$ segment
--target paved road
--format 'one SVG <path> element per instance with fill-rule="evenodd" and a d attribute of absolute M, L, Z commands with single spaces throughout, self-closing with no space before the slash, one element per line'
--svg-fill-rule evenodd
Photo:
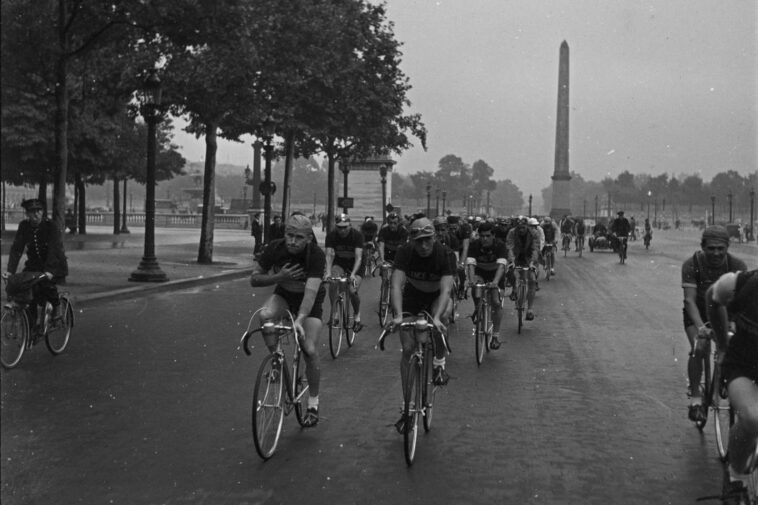
<path fill-rule="evenodd" d="M 313 430 L 301 430 L 293 418 L 287 418 L 279 452 L 266 464 L 256 456 L 250 433 L 250 398 L 255 372 L 264 352 L 260 345 L 248 358 L 237 345 L 251 311 L 260 304 L 267 290 L 252 290 L 245 281 L 231 281 L 126 301 L 105 302 L 79 311 L 75 336 L 68 353 L 53 359 L 42 346 L 34 348 L 18 369 L 2 373 L 2 504 L 29 503 L 200 504 L 363 503 L 691 504 L 698 497 L 719 492 L 719 466 L 710 425 L 702 436 L 686 419 L 685 339 L 682 333 L 679 270 L 682 259 L 698 247 L 692 240 L 672 233 L 645 252 L 639 242 L 632 243 L 626 266 L 608 251 L 559 259 L 557 277 L 543 284 L 536 303 L 537 318 L 517 336 L 515 315 L 508 308 L 504 346 L 476 367 L 468 320 L 456 325 L 449 367 L 453 380 L 437 401 L 433 430 L 420 438 L 416 465 L 405 467 L 401 438 L 390 425 L 397 419 L 400 403 L 397 341 L 384 354 L 373 348 L 379 329 L 368 308 L 375 307 L 379 279 L 368 280 L 363 289 L 368 324 L 352 349 L 333 362 L 322 338 L 322 423 Z M 733 247 L 756 268 L 755 246 Z"/>

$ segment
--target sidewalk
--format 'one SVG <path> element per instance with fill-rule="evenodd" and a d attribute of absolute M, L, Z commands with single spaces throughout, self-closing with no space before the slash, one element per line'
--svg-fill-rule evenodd
<path fill-rule="evenodd" d="M 246 277 L 250 274 L 253 264 L 252 250 L 254 242 L 248 230 L 236 230 L 218 229 L 214 231 L 213 264 L 203 265 L 197 263 L 200 229 L 162 228 L 155 230 L 155 253 L 159 266 L 170 281 L 159 283 L 142 283 L 129 281 L 130 274 L 137 269 L 144 253 L 144 229 L 132 230 L 130 234 L 113 235 L 111 227 L 88 226 L 87 235 L 65 235 L 64 244 L 69 266 L 69 275 L 65 284 L 59 286 L 59 291 L 68 291 L 77 306 L 84 306 L 99 301 L 135 297 L 143 293 L 179 289 L 212 282 Z M 7 231 L 2 233 L 2 272 L 7 268 L 8 255 L 16 229 L 16 224 L 7 226 Z M 324 233 L 319 228 L 314 230 L 320 244 L 324 244 Z M 23 267 L 25 255 L 19 266 L 19 272 Z M 7 297 L 2 289 L 2 301 Z"/>

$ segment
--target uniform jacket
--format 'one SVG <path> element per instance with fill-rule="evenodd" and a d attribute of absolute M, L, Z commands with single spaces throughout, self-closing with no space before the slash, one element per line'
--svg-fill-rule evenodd
<path fill-rule="evenodd" d="M 33 227 L 27 219 L 20 223 L 10 250 L 7 271 L 11 273 L 16 273 L 21 258 L 26 251 L 27 259 L 24 269 L 25 271 L 46 272 L 52 273 L 55 280 L 61 280 L 68 275 L 68 267 L 62 241 L 61 232 L 51 220 L 43 219 L 37 228 Z"/>

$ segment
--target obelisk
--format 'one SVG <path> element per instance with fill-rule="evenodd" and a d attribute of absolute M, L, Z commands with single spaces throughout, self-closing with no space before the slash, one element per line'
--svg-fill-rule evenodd
<path fill-rule="evenodd" d="M 550 213 L 551 218 L 558 218 L 571 214 L 570 197 L 569 146 L 569 48 L 567 43 L 564 39 L 560 47 L 556 125 L 555 164 L 552 179 L 552 203 Z"/>

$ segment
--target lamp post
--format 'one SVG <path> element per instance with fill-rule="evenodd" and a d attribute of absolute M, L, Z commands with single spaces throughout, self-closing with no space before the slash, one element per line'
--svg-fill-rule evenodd
<path fill-rule="evenodd" d="M 159 267 L 155 253 L 155 177 L 157 138 L 156 133 L 156 126 L 161 117 L 160 107 L 161 103 L 161 82 L 154 68 L 149 74 L 143 86 L 144 96 L 143 114 L 148 127 L 147 146 L 145 221 L 144 255 L 137 269 L 130 274 L 129 281 L 142 282 L 164 282 L 169 280 L 166 275 Z"/>
<path fill-rule="evenodd" d="M 595 197 L 595 207 L 594 218 L 595 224 L 597 224 L 598 216 L 598 214 L 599 198 L 597 194 Z"/>
<path fill-rule="evenodd" d="M 446 198 L 447 192 L 443 190 L 442 193 L 442 211 L 443 215 L 445 214 L 446 210 Z"/>
<path fill-rule="evenodd" d="M 528 206 L 529 204 L 528 210 L 528 214 L 531 219 L 532 215 L 532 208 L 533 196 L 534 195 L 530 194 L 528 200 Z"/>
<path fill-rule="evenodd" d="M 715 201 L 716 199 L 714 195 L 712 195 L 711 198 L 712 209 L 711 210 L 711 225 L 714 225 L 715 223 Z"/>
<path fill-rule="evenodd" d="M 586 219 L 586 208 L 587 202 L 586 198 L 584 199 L 583 200 L 583 209 L 582 218 L 583 220 Z"/>
<path fill-rule="evenodd" d="M 343 213 L 348 214 L 347 197 L 348 199 L 348 176 L 350 169 L 347 161 L 342 161 L 340 164 L 340 169 L 343 173 Z"/>
<path fill-rule="evenodd" d="M 431 200 L 431 184 L 427 183 L 426 187 L 427 197 L 426 216 L 428 217 L 429 216 L 431 212 L 431 208 L 430 204 Z"/>
<path fill-rule="evenodd" d="M 755 191 L 752 187 L 749 194 L 750 196 L 750 221 L 749 226 L 750 236 L 750 240 L 753 240 L 755 238 L 754 231 L 754 224 L 755 220 L 754 213 L 754 203 Z"/>
<path fill-rule="evenodd" d="M 270 241 L 271 205 L 271 197 L 275 190 L 271 181 L 271 167 L 273 147 L 272 143 L 274 122 L 272 116 L 268 115 L 263 122 L 262 127 L 262 132 L 264 143 L 263 147 L 265 155 L 264 176 L 264 180 L 261 190 L 264 196 L 264 244 Z"/>
<path fill-rule="evenodd" d="M 439 216 L 439 212 L 440 194 L 441 190 L 439 188 L 435 188 L 436 201 L 435 206 L 435 217 Z"/>
<path fill-rule="evenodd" d="M 123 184 L 123 204 L 122 221 L 122 225 L 120 231 L 120 233 L 129 235 L 130 231 L 127 226 L 127 179 L 128 178 L 124 177 Z"/>
<path fill-rule="evenodd" d="M 731 190 L 729 190 L 729 192 L 727 196 L 728 197 L 729 213 L 729 223 L 733 223 L 732 205 L 733 199 L 733 195 Z"/>
<path fill-rule="evenodd" d="M 659 226 L 657 224 L 657 206 L 658 206 L 657 202 L 657 198 L 655 198 L 654 203 L 654 215 L 653 226 L 657 228 L 659 228 Z"/>
<path fill-rule="evenodd" d="M 386 210 L 387 202 L 386 188 L 387 178 L 387 166 L 383 163 L 379 168 L 381 178 L 382 196 L 382 223 L 386 222 L 387 208 Z"/>
<path fill-rule="evenodd" d="M 652 193 L 650 190 L 649 190 L 647 194 L 647 218 L 648 222 L 650 218 L 650 201 Z"/>

